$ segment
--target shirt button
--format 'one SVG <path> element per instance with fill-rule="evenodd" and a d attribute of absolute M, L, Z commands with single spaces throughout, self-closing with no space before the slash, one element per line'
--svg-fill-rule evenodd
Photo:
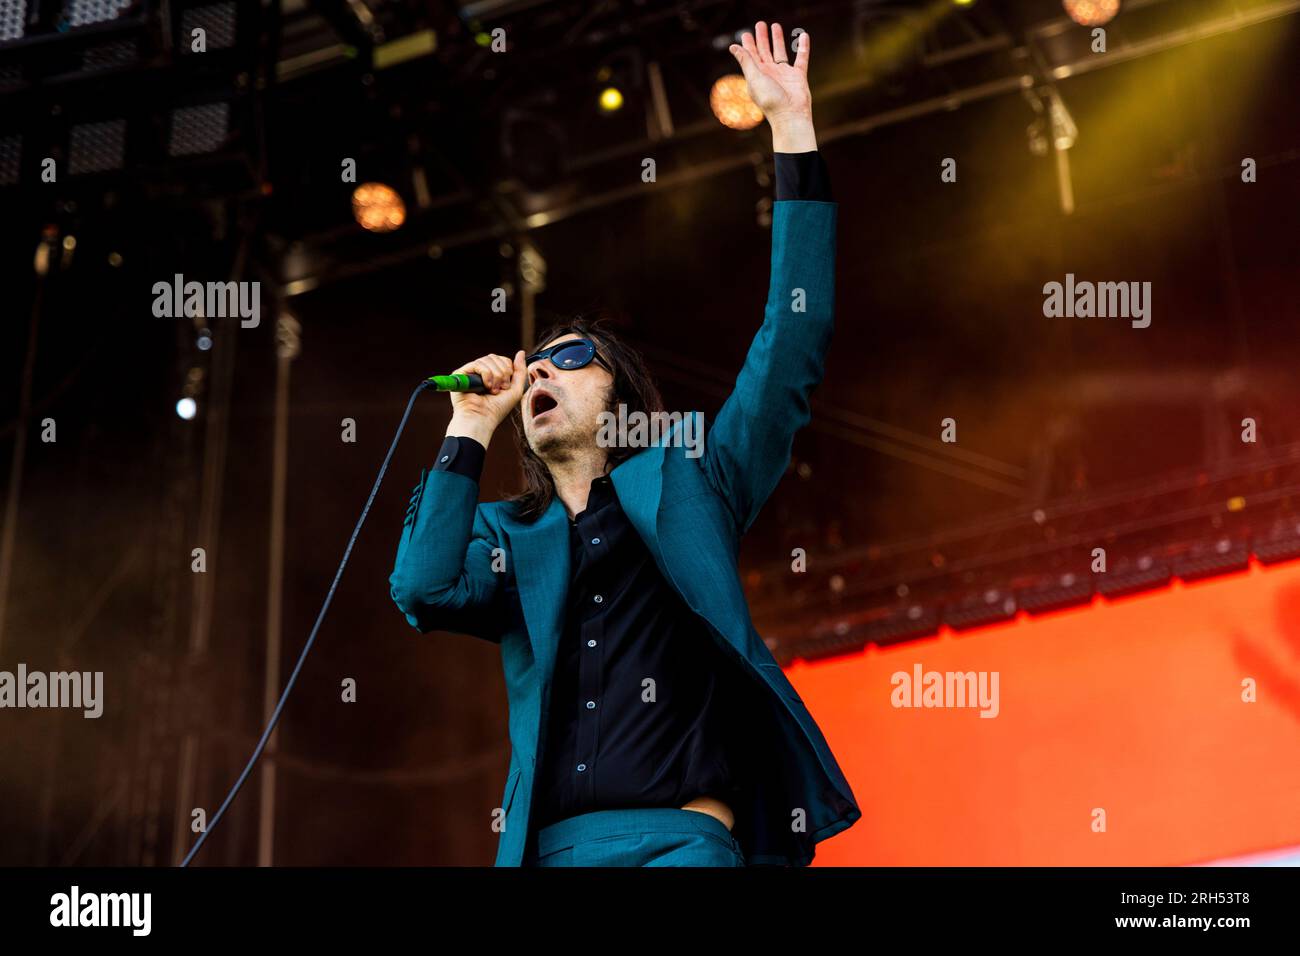
<path fill-rule="evenodd" d="M 585 763 L 577 765 L 577 771 L 581 772 L 586 770 L 586 764 Z"/>
<path fill-rule="evenodd" d="M 599 545 L 601 541 L 600 537 L 596 537 L 591 540 L 592 545 Z"/>
<path fill-rule="evenodd" d="M 441 457 L 440 461 L 441 463 L 445 463 L 450 460 L 449 459 L 450 456 L 446 455 L 445 455 Z"/>
<path fill-rule="evenodd" d="M 587 701 L 586 705 L 587 709 L 594 709 L 596 705 L 594 701 Z"/>
<path fill-rule="evenodd" d="M 598 604 L 603 603 L 603 596 L 599 594 L 594 595 L 594 602 Z"/>
<path fill-rule="evenodd" d="M 595 647 L 597 643 L 595 639 L 590 639 L 587 643 L 587 647 Z"/>

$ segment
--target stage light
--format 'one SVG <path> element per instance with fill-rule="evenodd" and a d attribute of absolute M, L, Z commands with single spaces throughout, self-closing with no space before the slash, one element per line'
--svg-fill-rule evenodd
<path fill-rule="evenodd" d="M 71 0 L 65 13 L 66 21 L 69 27 L 77 27 L 90 24 L 112 21 L 123 15 L 131 5 L 130 0 Z"/>
<path fill-rule="evenodd" d="M 359 224 L 368 231 L 377 232 L 390 232 L 400 227 L 405 222 L 406 212 L 404 204 L 397 192 L 390 187 L 381 183 L 370 182 L 358 185 L 354 191 L 352 202 L 354 216 Z"/>
<path fill-rule="evenodd" d="M 7 2 L 0 5 L 0 41 L 7 41 L 22 38 L 25 34 L 25 4 Z"/>
<path fill-rule="evenodd" d="M 185 420 L 191 420 L 197 415 L 197 403 L 193 398 L 187 397 L 182 397 L 176 404 L 176 412 L 179 417 Z"/>
<path fill-rule="evenodd" d="M 757 126 L 763 119 L 763 114 L 749 96 L 745 79 L 741 74 L 728 74 L 719 78 L 713 85 L 710 95 L 710 105 L 715 115 L 723 125 L 733 129 L 746 130 Z"/>
<path fill-rule="evenodd" d="M 1101 26 L 1113 19 L 1120 7 L 1120 0 L 1063 0 L 1063 6 L 1067 14 L 1077 23 L 1084 26 Z"/>
<path fill-rule="evenodd" d="M 181 16 L 181 37 L 192 38 L 194 29 L 202 29 L 205 33 L 205 46 L 206 50 L 225 49 L 233 47 L 236 41 L 237 13 L 237 3 L 228 1 L 183 9 Z M 179 45 L 176 50 L 182 55 L 198 55 L 190 43 L 186 42 Z"/>
<path fill-rule="evenodd" d="M 68 173 L 74 175 L 111 171 L 123 168 L 125 148 L 126 121 L 121 119 L 107 121 L 83 123 L 72 126 L 69 136 L 69 150 Z"/>
<path fill-rule="evenodd" d="M 0 137 L 0 185 L 16 185 L 20 180 L 22 145 L 22 135 Z M 0 40 L 6 39 L 3 35 L 3 22 L 0 20 Z"/>
<path fill-rule="evenodd" d="M 616 87 L 606 87 L 600 94 L 599 99 L 600 110 L 606 113 L 611 113 L 620 109 L 625 101 L 622 92 Z"/>
<path fill-rule="evenodd" d="M 218 102 L 204 105 L 177 108 L 171 112 L 171 130 L 167 153 L 173 157 L 189 156 L 212 152 L 223 146 L 229 138 L 230 103 Z"/>
<path fill-rule="evenodd" d="M 954 5 L 961 7 L 968 7 L 973 5 L 976 0 L 953 0 Z"/>

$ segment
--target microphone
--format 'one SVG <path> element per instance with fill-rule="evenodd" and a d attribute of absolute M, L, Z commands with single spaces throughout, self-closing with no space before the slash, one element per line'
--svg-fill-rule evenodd
<path fill-rule="evenodd" d="M 475 373 L 461 373 L 449 375 L 433 375 L 427 379 L 437 391 L 456 392 L 466 392 L 480 394 L 488 394 L 489 390 L 484 384 L 481 376 Z"/>

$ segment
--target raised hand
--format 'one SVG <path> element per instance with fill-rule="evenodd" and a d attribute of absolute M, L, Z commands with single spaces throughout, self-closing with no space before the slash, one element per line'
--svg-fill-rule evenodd
<path fill-rule="evenodd" d="M 750 97 L 764 114 L 773 130 L 774 149 L 779 152 L 800 152 L 816 149 L 811 110 L 811 96 L 807 78 L 810 43 L 810 37 L 805 31 L 797 39 L 798 50 L 792 63 L 787 52 L 784 32 L 780 24 L 773 24 L 769 33 L 768 24 L 759 20 L 753 33 L 744 33 L 741 44 L 732 44 L 729 49 L 740 65 L 747 82 Z"/>

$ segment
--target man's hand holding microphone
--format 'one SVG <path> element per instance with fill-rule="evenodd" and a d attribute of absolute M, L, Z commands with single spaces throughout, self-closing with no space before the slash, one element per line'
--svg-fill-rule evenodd
<path fill-rule="evenodd" d="M 527 378 L 524 350 L 519 350 L 512 360 L 502 355 L 490 354 L 474 360 L 458 368 L 452 374 L 474 373 L 480 376 L 487 391 L 482 394 L 464 391 L 450 392 L 453 414 L 445 435 L 471 438 L 486 448 L 494 432 L 520 401 L 523 395 Z"/>

